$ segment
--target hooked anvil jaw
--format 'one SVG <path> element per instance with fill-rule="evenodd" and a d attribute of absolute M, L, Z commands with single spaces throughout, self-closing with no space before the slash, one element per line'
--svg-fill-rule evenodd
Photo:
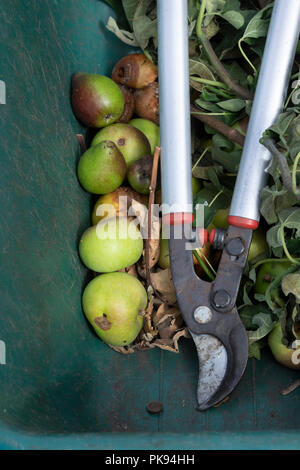
<path fill-rule="evenodd" d="M 196 346 L 199 360 L 199 379 L 197 396 L 199 410 L 205 410 L 223 401 L 233 390 L 241 379 L 247 364 L 248 354 L 248 336 L 235 307 L 235 303 L 243 270 L 246 263 L 252 236 L 252 231 L 248 229 L 241 229 L 230 226 L 226 235 L 226 241 L 216 278 L 213 282 L 202 281 L 196 274 L 194 270 L 192 249 L 187 249 L 187 245 L 192 237 L 186 237 L 184 233 L 193 234 L 191 225 L 188 230 L 183 230 L 181 238 L 175 238 L 174 228 L 170 226 L 170 254 L 172 277 L 179 306 Z M 208 309 L 212 315 L 206 314 Z M 204 314 L 207 319 L 203 322 Z M 225 250 L 228 244 L 229 249 Z"/>

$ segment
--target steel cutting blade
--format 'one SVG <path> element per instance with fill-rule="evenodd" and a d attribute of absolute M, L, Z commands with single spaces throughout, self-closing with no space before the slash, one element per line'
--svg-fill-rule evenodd
<path fill-rule="evenodd" d="M 248 337 L 245 329 L 241 322 L 232 331 L 230 337 L 230 343 L 225 346 L 217 337 L 207 334 L 196 335 L 191 333 L 196 346 L 199 362 L 199 378 L 197 392 L 198 410 L 203 411 L 222 402 L 225 398 L 229 396 L 240 380 L 245 370 L 248 357 Z"/>
<path fill-rule="evenodd" d="M 197 392 L 197 398 L 199 409 L 206 409 L 205 404 L 209 402 L 221 385 L 226 373 L 228 359 L 226 350 L 222 342 L 214 336 L 206 334 L 198 335 L 191 333 L 197 349 L 199 364 L 199 378 Z"/>

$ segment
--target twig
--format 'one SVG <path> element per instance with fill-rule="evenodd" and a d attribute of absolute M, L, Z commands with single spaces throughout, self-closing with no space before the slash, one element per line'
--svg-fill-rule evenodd
<path fill-rule="evenodd" d="M 81 134 L 76 134 L 77 139 L 79 143 L 82 154 L 83 153 L 87 150 L 87 148 L 84 136 Z"/>
<path fill-rule="evenodd" d="M 297 388 L 300 386 L 300 379 L 297 379 L 296 381 L 292 383 L 286 388 L 281 391 L 282 396 L 283 395 L 287 395 L 292 392 Z"/>
<path fill-rule="evenodd" d="M 155 193 L 157 182 L 158 165 L 159 161 L 160 153 L 160 148 L 156 147 L 153 158 L 153 163 L 151 179 L 149 199 L 148 212 L 148 231 L 147 235 L 145 251 L 146 269 L 146 277 L 147 285 L 152 287 L 154 291 L 155 291 L 151 281 L 150 258 L 150 247 L 152 232 L 152 209 L 155 199 Z"/>
<path fill-rule="evenodd" d="M 226 137 L 230 140 L 238 144 L 243 147 L 245 138 L 239 131 L 229 126 L 218 119 L 212 116 L 205 114 L 201 109 L 191 105 L 191 113 L 195 118 L 208 125 Z"/>
<path fill-rule="evenodd" d="M 261 141 L 266 148 L 270 151 L 278 164 L 280 171 L 283 183 L 287 190 L 292 194 L 300 201 L 300 195 L 295 193 L 294 191 L 292 178 L 287 160 L 284 154 L 283 154 L 278 150 L 274 141 L 270 138 L 266 138 Z"/>
<path fill-rule="evenodd" d="M 219 76 L 227 86 L 231 90 L 237 95 L 241 97 L 246 100 L 253 100 L 254 94 L 234 81 L 221 62 L 217 56 L 212 46 L 210 41 L 206 35 L 205 28 L 202 27 L 201 34 L 198 34 L 198 37 L 202 44 L 208 56 L 211 63 Z"/>

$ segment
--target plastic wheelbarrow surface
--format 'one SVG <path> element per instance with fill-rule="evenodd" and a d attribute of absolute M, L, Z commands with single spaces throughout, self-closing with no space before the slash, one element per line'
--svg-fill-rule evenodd
<path fill-rule="evenodd" d="M 89 328 L 81 309 L 81 294 L 88 276 L 77 255 L 78 238 L 89 224 L 90 196 L 81 189 L 76 178 L 76 167 L 80 154 L 76 133 L 85 132 L 73 115 L 70 105 L 70 79 L 73 73 L 81 71 L 109 74 L 115 62 L 130 50 L 104 28 L 112 9 L 98 0 L 23 1 L 7 0 L 1 11 L 1 90 L 6 85 L 6 104 L 0 105 L 1 143 L 1 267 L 0 368 L 0 448 L 10 449 L 52 448 L 181 449 L 292 449 L 300 447 L 300 391 L 282 397 L 279 391 L 300 376 L 296 372 L 280 367 L 266 351 L 261 361 L 250 360 L 245 376 L 232 399 L 223 406 L 201 413 L 195 411 L 198 364 L 192 342 L 186 339 L 180 343 L 181 353 L 177 355 L 157 350 L 121 356 L 102 343 Z M 160 416 L 149 415 L 145 410 L 146 403 L 157 400 L 163 401 L 164 411 Z"/>

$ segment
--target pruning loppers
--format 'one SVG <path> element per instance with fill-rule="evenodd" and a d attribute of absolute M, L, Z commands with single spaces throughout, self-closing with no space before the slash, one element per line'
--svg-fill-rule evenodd
<path fill-rule="evenodd" d="M 248 355 L 248 336 L 237 311 L 236 300 L 244 267 L 246 263 L 253 232 L 258 227 L 260 192 L 265 185 L 267 176 L 266 169 L 271 164 L 272 154 L 259 142 L 262 135 L 276 120 L 283 107 L 300 32 L 300 0 L 275 0 L 248 128 L 228 219 L 229 226 L 227 230 L 217 229 L 210 233 L 209 239 L 215 248 L 223 250 L 215 280 L 211 282 L 202 281 L 194 272 L 192 249 L 208 239 L 202 227 L 193 228 L 193 217 L 189 73 L 188 30 L 188 0 L 158 0 L 158 36 L 162 188 L 163 210 L 163 226 L 168 227 L 172 276 L 179 306 L 197 349 L 199 364 L 199 379 L 197 392 L 198 410 L 205 410 L 223 401 L 237 386 L 246 368 Z"/>

